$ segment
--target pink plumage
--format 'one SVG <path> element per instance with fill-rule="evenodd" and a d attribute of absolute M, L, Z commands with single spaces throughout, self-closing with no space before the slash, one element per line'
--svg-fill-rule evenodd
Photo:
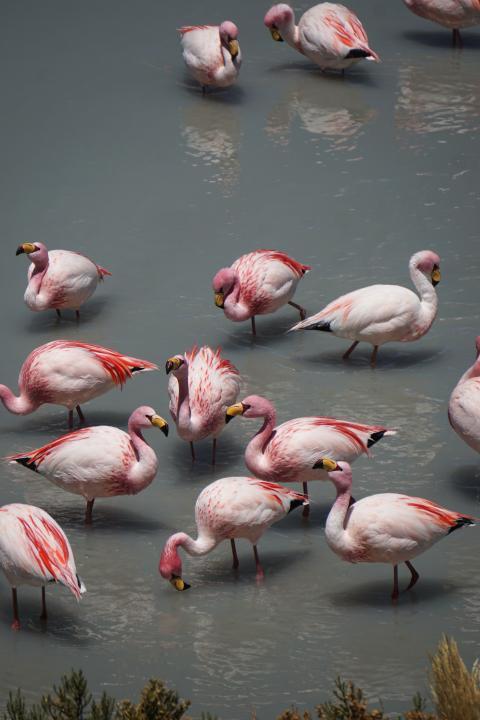
<path fill-rule="evenodd" d="M 403 0 L 407 7 L 414 13 L 423 18 L 434 22 L 453 31 L 453 44 L 461 44 L 460 29 L 475 26 L 480 24 L 480 4 L 479 0 L 441 0 Z"/>
<path fill-rule="evenodd" d="M 476 340 L 476 359 L 473 365 L 464 373 L 451 393 L 448 409 L 448 415 L 451 426 L 460 438 L 476 452 L 480 452 L 480 335 Z"/>
<path fill-rule="evenodd" d="M 207 86 L 227 87 L 233 84 L 237 80 L 242 60 L 241 50 L 238 41 L 238 28 L 232 21 L 223 21 L 220 26 L 212 25 L 194 25 L 184 26 L 179 29 L 183 53 L 183 58 L 189 72 L 200 84 L 204 91 Z"/>

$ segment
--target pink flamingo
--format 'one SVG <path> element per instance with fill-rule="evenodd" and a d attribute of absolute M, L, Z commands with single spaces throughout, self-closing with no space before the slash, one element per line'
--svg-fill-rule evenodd
<path fill-rule="evenodd" d="M 150 362 L 120 354 L 116 351 L 101 346 L 75 341 L 57 340 L 38 347 L 29 354 L 21 368 L 18 381 L 20 394 L 17 398 L 6 385 L 0 385 L 0 399 L 9 412 L 19 415 L 26 415 L 35 411 L 43 404 L 64 405 L 68 410 L 68 426 L 73 428 L 73 409 L 76 408 L 81 422 L 86 421 L 79 405 L 107 392 L 115 386 L 122 386 L 135 373 L 159 369 L 156 365 Z"/>
<path fill-rule="evenodd" d="M 238 38 L 238 28 L 232 21 L 223 21 L 220 26 L 203 25 L 193 26 L 185 26 L 179 29 L 183 51 L 183 59 L 190 73 L 200 84 L 204 94 L 207 86 L 227 87 L 235 83 L 238 77 L 242 59 Z"/>
<path fill-rule="evenodd" d="M 36 312 L 54 308 L 59 318 L 61 309 L 75 309 L 77 318 L 79 318 L 79 308 L 94 292 L 99 282 L 112 273 L 98 265 L 85 256 L 75 252 L 64 250 L 56 250 L 48 251 L 44 243 L 25 243 L 19 246 L 16 252 L 17 256 L 24 253 L 28 255 L 31 261 L 28 273 L 28 283 L 24 298 L 26 305 L 32 310 Z"/>
<path fill-rule="evenodd" d="M 194 443 L 209 437 L 213 437 L 212 464 L 215 464 L 217 439 L 225 426 L 225 413 L 228 406 L 237 399 L 240 388 L 240 377 L 237 368 L 229 361 L 221 357 L 221 348 L 214 351 L 207 345 L 199 349 L 195 347 L 183 355 L 175 355 L 166 361 L 166 373 L 170 375 L 168 389 L 170 400 L 169 409 L 180 437 L 190 443 L 192 462 L 195 458 Z"/>
<path fill-rule="evenodd" d="M 150 407 L 142 405 L 131 414 L 128 423 L 128 433 L 112 426 L 98 426 L 81 429 L 63 436 L 35 450 L 10 456 L 7 459 L 20 464 L 46 477 L 49 481 L 68 492 L 83 496 L 87 502 L 85 520 L 86 524 L 91 524 L 93 507 L 95 498 L 137 494 L 150 485 L 156 474 L 158 466 L 158 460 L 154 451 L 143 438 L 142 430 L 153 426 L 159 428 L 167 437 L 169 424 Z"/>
<path fill-rule="evenodd" d="M 399 594 L 398 579 L 398 563 L 405 563 L 412 575 L 407 590 L 414 587 L 420 576 L 410 561 L 424 552 L 445 536 L 465 525 L 472 525 L 477 521 L 473 517 L 449 510 L 429 500 L 395 493 L 388 493 L 372 495 L 352 503 L 351 491 L 352 473 L 348 463 L 323 458 L 322 463 L 337 491 L 336 500 L 328 516 L 325 529 L 325 537 L 330 548 L 345 561 L 352 562 L 387 563 L 393 565 L 394 579 L 392 599 L 396 600 Z"/>
<path fill-rule="evenodd" d="M 369 46 L 367 35 L 360 21 L 355 14 L 343 5 L 326 2 L 315 5 L 303 14 L 297 26 L 292 8 L 284 3 L 277 4 L 270 8 L 263 20 L 275 41 L 286 41 L 289 45 L 303 54 L 322 69 L 337 69 L 344 70 L 362 59 L 378 61 L 379 57 Z"/>
<path fill-rule="evenodd" d="M 452 30 L 452 39 L 453 45 L 461 45 L 461 40 L 460 29 L 474 26 L 480 24 L 480 3 L 476 0 L 404 0 L 405 4 L 412 12 L 421 17 L 439 24 L 442 26 Z"/>
<path fill-rule="evenodd" d="M 477 358 L 474 364 L 461 377 L 451 394 L 448 410 L 448 415 L 451 426 L 464 442 L 476 451 L 480 453 L 480 335 L 476 339 L 476 346 Z"/>
<path fill-rule="evenodd" d="M 222 541 L 230 539 L 233 558 L 233 567 L 238 569 L 239 563 L 235 543 L 235 538 L 242 538 L 252 542 L 256 566 L 256 579 L 261 580 L 264 576 L 257 550 L 257 544 L 262 535 L 271 525 L 284 517 L 295 508 L 308 502 L 305 497 L 280 485 L 248 477 L 226 477 L 209 484 L 200 494 L 195 505 L 195 518 L 198 535 L 196 541 L 184 532 L 175 533 L 167 540 L 159 562 L 159 573 L 178 590 L 182 591 L 191 587 L 182 580 L 182 563 L 178 550 L 181 546 L 190 556 L 202 556 L 210 552 Z"/>
<path fill-rule="evenodd" d="M 304 309 L 292 301 L 298 282 L 311 268 L 298 262 L 284 253 L 278 251 L 261 249 L 244 255 L 237 259 L 230 268 L 224 268 L 218 271 L 213 279 L 214 301 L 216 306 L 224 310 L 226 317 L 235 322 L 245 321 L 251 318 L 252 332 L 256 335 L 255 316 L 272 313 L 287 303 L 298 310 L 302 319 L 307 315 Z"/>
<path fill-rule="evenodd" d="M 16 503 L 0 507 L 0 566 L 12 588 L 13 618 L 12 629 L 16 630 L 20 628 L 17 587 L 21 585 L 41 586 L 42 594 L 42 610 L 41 619 L 47 620 L 45 587 L 46 583 L 59 583 L 67 587 L 77 599 L 87 590 L 76 571 L 75 561 L 69 542 L 62 529 L 50 515 L 38 507 Z"/>
<path fill-rule="evenodd" d="M 247 418 L 264 418 L 264 423 L 247 446 L 245 454 L 245 463 L 249 471 L 257 477 L 274 482 L 303 482 L 303 494 L 308 498 L 308 481 L 327 480 L 328 476 L 319 463 L 323 457 L 344 458 L 351 462 L 363 454 L 369 454 L 369 448 L 387 435 L 395 435 L 394 431 L 379 425 L 372 426 L 326 417 L 303 417 L 290 420 L 275 427 L 276 413 L 273 404 L 264 397 L 252 395 L 226 409 L 226 423 L 239 414 Z M 309 515 L 309 506 L 305 505 L 303 516 Z"/>
<path fill-rule="evenodd" d="M 433 323 L 437 313 L 438 299 L 434 288 L 440 281 L 440 257 L 429 249 L 415 253 L 410 259 L 409 268 L 412 281 L 420 295 L 420 298 L 408 288 L 395 285 L 376 285 L 368 286 L 339 297 L 318 313 L 293 326 L 289 331 L 312 330 L 330 332 L 339 337 L 355 341 L 342 357 L 347 359 L 360 341 L 364 341 L 374 345 L 370 365 L 375 368 L 379 346 L 391 341 L 409 342 L 417 340 L 427 333 Z"/>

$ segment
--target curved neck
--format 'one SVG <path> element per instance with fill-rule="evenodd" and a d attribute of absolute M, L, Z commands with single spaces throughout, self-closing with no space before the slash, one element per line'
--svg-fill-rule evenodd
<path fill-rule="evenodd" d="M 178 554 L 178 548 L 181 547 L 191 556 L 202 556 L 207 554 L 215 548 L 219 541 L 212 536 L 206 536 L 200 531 L 196 540 L 194 539 L 186 533 L 180 532 L 173 535 L 170 538 L 167 542 L 165 549 L 166 554 Z"/>
<path fill-rule="evenodd" d="M 295 23 L 295 17 L 293 11 L 289 16 L 287 20 L 280 26 L 278 28 L 283 39 L 291 46 L 300 52 L 303 53 L 300 42 L 298 26 Z"/>
<path fill-rule="evenodd" d="M 473 365 L 464 373 L 457 383 L 458 385 L 466 381 L 480 376 L 480 354 L 477 359 Z"/>
<path fill-rule="evenodd" d="M 189 376 L 188 364 L 186 363 L 175 373 L 178 383 L 178 396 L 177 419 L 177 424 L 182 427 L 187 427 L 190 425 L 191 417 L 191 412 L 189 398 L 189 381 L 188 374 Z"/>
<path fill-rule="evenodd" d="M 430 327 L 434 320 L 437 312 L 438 304 L 438 298 L 435 290 L 430 280 L 415 266 L 410 266 L 410 273 L 411 279 L 420 296 L 422 308 L 422 316 L 421 318 L 422 332 L 426 332 Z"/>
<path fill-rule="evenodd" d="M 247 306 L 240 302 L 240 280 L 237 273 L 235 273 L 234 283 L 231 289 L 224 299 L 224 312 L 227 317 L 235 321 L 240 321 L 248 319 L 250 316 L 250 311 Z"/>
<path fill-rule="evenodd" d="M 273 432 L 276 420 L 276 413 L 274 407 L 270 406 L 263 417 L 264 417 L 264 422 L 247 447 L 247 452 L 249 455 L 256 456 L 264 453 L 267 446 L 272 437 Z"/>
<path fill-rule="evenodd" d="M 134 492 L 138 492 L 150 484 L 155 476 L 158 465 L 158 460 L 154 451 L 144 439 L 141 431 L 135 422 L 129 420 L 128 427 L 128 431 L 134 450 L 137 460 L 130 468 L 128 474 L 128 478 Z"/>
<path fill-rule="evenodd" d="M 35 257 L 31 256 L 30 259 L 34 266 L 32 274 L 30 278 L 29 285 L 30 289 L 38 293 L 40 289 L 42 281 L 49 264 L 49 257 L 46 249 L 34 253 Z"/>
<path fill-rule="evenodd" d="M 30 413 L 37 409 L 41 403 L 35 402 L 28 397 L 23 391 L 17 398 L 12 391 L 6 385 L 0 385 L 0 400 L 9 412 L 20 415 L 25 415 Z"/>
<path fill-rule="evenodd" d="M 348 552 L 352 544 L 350 540 L 348 532 L 345 526 L 346 517 L 349 509 L 351 497 L 351 488 L 347 490 L 337 490 L 337 496 L 328 516 L 325 528 L 326 539 L 328 543 L 335 551 Z"/>

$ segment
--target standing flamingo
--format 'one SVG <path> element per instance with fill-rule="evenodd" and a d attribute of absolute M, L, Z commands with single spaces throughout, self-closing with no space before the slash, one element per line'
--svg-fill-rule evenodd
<path fill-rule="evenodd" d="M 195 26 L 185 26 L 179 29 L 183 51 L 183 59 L 190 73 L 200 84 L 204 94 L 207 86 L 227 87 L 235 83 L 238 77 L 242 59 L 238 38 L 238 28 L 232 21 L 223 21 L 220 26 L 203 25 Z"/>
<path fill-rule="evenodd" d="M 448 410 L 448 415 L 451 426 L 464 442 L 476 451 L 480 453 L 480 336 L 476 340 L 477 360 L 461 377 L 451 394 Z"/>
<path fill-rule="evenodd" d="M 245 464 L 252 474 L 264 480 L 275 482 L 303 482 L 303 493 L 308 499 L 308 482 L 314 480 L 328 480 L 328 475 L 319 464 L 323 457 L 343 458 L 351 462 L 363 454 L 369 454 L 369 448 L 387 435 L 392 435 L 396 432 L 379 425 L 372 426 L 326 417 L 303 417 L 290 420 L 275 427 L 276 413 L 273 404 L 264 397 L 253 395 L 226 409 L 226 423 L 239 414 L 247 418 L 264 418 L 264 423 L 247 446 L 245 454 Z M 305 505 L 303 516 L 309 515 L 309 505 Z"/>
<path fill-rule="evenodd" d="M 293 326 L 289 331 L 306 330 L 314 330 L 330 332 L 339 337 L 355 341 L 342 357 L 347 359 L 360 341 L 364 341 L 373 344 L 371 366 L 375 367 L 379 345 L 392 341 L 409 342 L 417 340 L 427 333 L 434 321 L 437 313 L 438 299 L 434 288 L 440 281 L 440 257 L 429 249 L 415 253 L 411 258 L 409 264 L 410 275 L 413 283 L 420 294 L 420 298 L 408 288 L 395 285 L 376 285 L 368 286 L 339 297 L 318 313 Z"/>
<path fill-rule="evenodd" d="M 274 5 L 265 15 L 264 22 L 275 41 L 285 41 L 292 47 L 307 57 L 322 69 L 337 69 L 344 70 L 362 59 L 378 61 L 379 57 L 369 46 L 367 35 L 360 21 L 355 14 L 343 5 L 326 2 L 315 5 L 304 13 L 296 26 L 294 12 L 288 4 L 282 3 Z"/>
<path fill-rule="evenodd" d="M 190 443 L 192 462 L 195 458 L 194 443 L 208 437 L 213 437 L 212 464 L 215 464 L 217 439 L 225 426 L 225 413 L 228 406 L 237 399 L 240 388 L 240 377 L 237 368 L 229 361 L 221 357 L 220 348 L 214 351 L 208 345 L 199 349 L 195 347 L 183 355 L 175 355 L 166 361 L 166 373 L 170 375 L 168 386 L 170 400 L 169 409 L 180 437 Z"/>
<path fill-rule="evenodd" d="M 352 472 L 348 463 L 324 458 L 322 463 L 337 491 L 336 500 L 328 516 L 325 529 L 325 537 L 330 548 L 345 561 L 356 563 L 363 562 L 392 564 L 394 572 L 393 601 L 397 600 L 399 594 L 398 579 L 398 563 L 405 563 L 412 575 L 407 590 L 413 587 L 420 577 L 410 561 L 427 550 L 438 541 L 455 530 L 465 525 L 473 525 L 477 519 L 447 509 L 429 500 L 395 493 L 388 493 L 372 495 L 352 503 L 351 499 Z"/>
<path fill-rule="evenodd" d="M 26 415 L 35 411 L 43 404 L 64 405 L 68 410 L 68 427 L 73 428 L 73 411 L 75 407 L 82 423 L 85 419 L 79 405 L 105 393 L 117 385 L 121 387 L 135 373 L 159 369 L 151 362 L 123 355 L 116 351 L 101 346 L 75 341 L 57 340 L 38 347 L 29 354 L 21 368 L 18 381 L 20 394 L 17 398 L 6 385 L 0 385 L 0 399 L 9 412 L 19 415 Z"/>
<path fill-rule="evenodd" d="M 305 309 L 292 301 L 298 282 L 311 268 L 298 262 L 284 253 L 278 251 L 260 249 L 244 255 L 237 259 L 230 268 L 220 269 L 213 279 L 214 301 L 216 306 L 224 310 L 226 317 L 235 322 L 239 322 L 251 319 L 252 331 L 256 335 L 255 315 L 271 314 L 287 303 L 298 310 L 302 319 L 306 317 Z"/>
<path fill-rule="evenodd" d="M 8 459 L 22 465 L 44 476 L 54 484 L 69 492 L 83 496 L 87 502 L 85 520 L 86 524 L 91 524 L 93 507 L 95 498 L 137 494 L 150 485 L 156 474 L 158 466 L 158 460 L 154 451 L 143 438 L 142 430 L 153 426 L 160 428 L 166 437 L 168 433 L 168 423 L 149 406 L 141 406 L 132 413 L 128 422 L 128 433 L 112 426 L 98 426 L 81 429 L 63 436 L 35 450 L 12 455 Z"/>
<path fill-rule="evenodd" d="M 16 252 L 17 256 L 24 253 L 28 255 L 31 262 L 28 273 L 28 283 L 24 298 L 26 305 L 32 310 L 36 312 L 48 309 L 55 309 L 58 317 L 61 317 L 61 309 L 74 309 L 78 320 L 80 306 L 92 296 L 100 280 L 111 273 L 98 265 L 85 256 L 75 252 L 64 250 L 56 250 L 48 251 L 44 243 L 25 243 L 19 246 Z"/>
<path fill-rule="evenodd" d="M 38 507 L 16 503 L 0 507 L 0 566 L 12 588 L 13 616 L 12 629 L 16 630 L 20 628 L 17 587 L 21 585 L 42 586 L 42 610 L 41 619 L 47 620 L 45 584 L 56 582 L 66 586 L 78 600 L 86 589 L 76 570 L 75 562 L 69 542 L 62 529 L 50 515 Z"/>
<path fill-rule="evenodd" d="M 460 32 L 460 29 L 474 26 L 480 24 L 480 3 L 476 0 L 404 0 L 405 5 L 414 13 L 419 16 L 426 19 L 437 23 L 444 27 L 452 30 L 452 42 L 454 46 L 462 44 Z"/>
<path fill-rule="evenodd" d="M 247 477 L 226 477 L 209 484 L 200 494 L 195 505 L 195 518 L 198 534 L 196 541 L 184 532 L 175 533 L 167 540 L 159 562 L 159 573 L 178 590 L 182 591 L 191 587 L 182 580 L 182 563 L 178 550 L 181 546 L 190 556 L 200 556 L 210 553 L 221 541 L 230 539 L 233 558 L 233 568 L 238 568 L 239 564 L 234 538 L 243 538 L 252 542 L 256 566 L 256 580 L 263 580 L 264 574 L 258 555 L 257 546 L 259 540 L 268 527 L 284 517 L 295 508 L 308 502 L 304 496 L 277 484 Z"/>

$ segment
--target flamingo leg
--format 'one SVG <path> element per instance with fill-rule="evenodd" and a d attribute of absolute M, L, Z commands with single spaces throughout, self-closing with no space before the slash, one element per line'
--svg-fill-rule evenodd
<path fill-rule="evenodd" d="M 61 319 L 62 317 L 61 313 L 59 309 L 56 309 L 56 312 L 57 318 Z"/>
<path fill-rule="evenodd" d="M 215 439 L 213 439 L 212 448 L 212 465 L 214 466 L 216 462 L 216 452 L 217 440 Z"/>
<path fill-rule="evenodd" d="M 235 541 L 233 538 L 229 541 L 231 542 L 231 546 L 233 558 L 233 568 L 236 569 L 239 567 L 239 561 L 236 548 Z"/>
<path fill-rule="evenodd" d="M 394 582 L 393 589 L 391 597 L 392 597 L 392 601 L 396 602 L 398 598 L 399 594 L 398 577 L 398 565 L 394 565 L 393 569 L 394 575 Z"/>
<path fill-rule="evenodd" d="M 264 572 L 262 567 L 260 563 L 257 547 L 255 544 L 253 547 L 256 566 L 256 580 L 259 581 L 264 579 Z"/>
<path fill-rule="evenodd" d="M 193 463 L 195 460 L 195 453 L 194 446 L 193 442 L 190 442 L 190 445 L 191 457 Z"/>
<path fill-rule="evenodd" d="M 78 309 L 75 311 L 76 317 L 77 323 L 80 319 L 80 312 Z"/>
<path fill-rule="evenodd" d="M 255 316 L 252 316 L 251 321 L 251 325 L 252 333 L 255 337 L 256 335 L 256 329 L 255 320 Z"/>
<path fill-rule="evenodd" d="M 80 423 L 85 424 L 86 420 L 85 421 L 85 417 L 81 409 L 80 405 L 77 405 L 76 408 L 77 413 L 80 421 Z"/>
<path fill-rule="evenodd" d="M 68 427 L 70 430 L 73 429 L 73 410 L 69 410 L 68 415 Z"/>
<path fill-rule="evenodd" d="M 85 517 L 85 524 L 87 525 L 91 525 L 92 523 L 93 508 L 94 504 L 94 498 L 93 500 L 89 500 L 87 501 Z"/>
<path fill-rule="evenodd" d="M 295 308 L 299 311 L 300 315 L 300 319 L 303 320 L 306 318 L 306 310 L 301 306 L 292 301 L 289 301 L 288 304 Z"/>
<path fill-rule="evenodd" d="M 307 505 L 303 507 L 302 517 L 307 518 L 305 517 L 309 517 L 310 511 L 310 507 L 311 506 Z M 308 484 L 307 482 L 303 482 L 303 493 L 306 497 L 307 499 L 309 498 L 308 491 Z"/>
<path fill-rule="evenodd" d="M 378 347 L 376 344 L 373 349 L 370 364 L 372 368 L 375 368 L 376 366 L 377 357 L 378 351 Z"/>
<path fill-rule="evenodd" d="M 354 341 L 352 345 L 349 348 L 343 355 L 342 357 L 344 360 L 348 359 L 351 354 L 359 343 L 359 341 Z"/>
<path fill-rule="evenodd" d="M 13 616 L 13 622 L 11 626 L 12 630 L 20 630 L 20 623 L 18 603 L 17 592 L 16 588 L 12 588 L 12 594 Z"/>
<path fill-rule="evenodd" d="M 452 34 L 452 43 L 454 47 L 461 47 L 463 46 L 462 39 L 459 29 L 453 29 Z"/>
<path fill-rule="evenodd" d="M 46 595 L 45 586 L 42 586 L 41 590 L 42 604 L 42 611 L 40 617 L 43 620 L 47 620 L 48 615 L 47 614 L 46 599 Z"/>
<path fill-rule="evenodd" d="M 407 590 L 411 589 L 417 582 L 419 578 L 419 574 L 414 567 L 409 561 L 406 561 L 405 563 L 409 570 L 411 574 L 411 579 L 409 584 L 407 588 L 405 589 Z"/>
<path fill-rule="evenodd" d="M 202 85 L 202 95 L 205 96 L 206 94 L 206 86 L 204 85 Z"/>

